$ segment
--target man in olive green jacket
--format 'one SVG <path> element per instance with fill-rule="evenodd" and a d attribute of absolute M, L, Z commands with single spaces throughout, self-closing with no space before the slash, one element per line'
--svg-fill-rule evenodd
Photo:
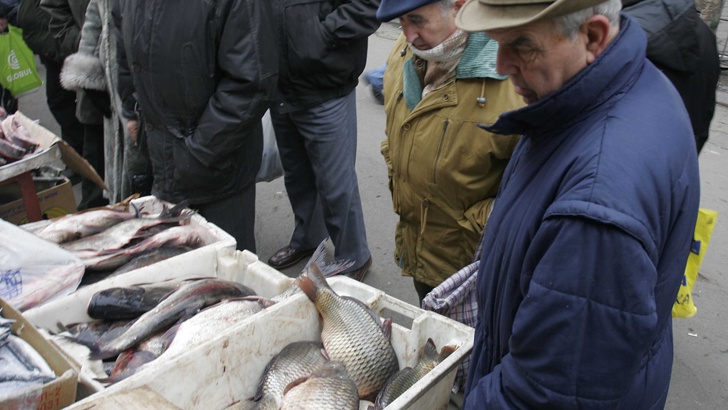
<path fill-rule="evenodd" d="M 511 83 L 496 73 L 497 44 L 482 33 L 468 34 L 457 29 L 453 20 L 465 0 L 383 0 L 376 16 L 384 22 L 398 17 L 403 31 L 388 59 L 384 80 L 384 88 L 387 138 L 382 142 L 382 153 L 388 166 L 394 211 L 400 216 L 396 229 L 395 259 L 405 276 L 412 276 L 420 299 L 455 272 L 472 262 L 479 239 L 485 226 L 506 165 L 518 140 L 518 136 L 497 136 L 481 129 L 477 124 L 490 124 L 496 121 L 500 113 L 524 106 Z"/>

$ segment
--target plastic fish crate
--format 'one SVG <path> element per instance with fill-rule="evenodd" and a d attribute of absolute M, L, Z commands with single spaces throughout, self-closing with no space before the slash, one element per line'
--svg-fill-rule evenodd
<path fill-rule="evenodd" d="M 256 255 L 248 251 L 238 251 L 225 247 L 205 247 L 193 251 L 86 286 L 67 296 L 47 303 L 41 306 L 27 310 L 24 314 L 28 321 L 37 327 L 55 333 L 62 330 L 62 325 L 92 321 L 86 311 L 89 300 L 97 292 L 108 288 L 162 282 L 167 280 L 211 276 L 236 281 L 254 289 L 259 296 L 271 297 L 281 293 L 293 284 L 293 279 L 259 261 Z M 96 375 L 83 365 L 82 358 L 74 357 L 74 353 L 59 345 L 58 347 L 75 363 L 79 374 L 79 388 L 78 397 L 83 398 L 104 390 L 105 386 L 95 380 Z"/>
<path fill-rule="evenodd" d="M 116 397 L 134 389 L 142 388 L 150 390 L 176 406 L 186 409 L 224 409 L 253 396 L 267 363 L 288 344 L 295 341 L 320 340 L 321 327 L 318 313 L 313 305 L 303 293 L 299 293 L 259 313 L 242 321 L 224 333 L 170 360 L 161 362 L 69 407 L 78 410 L 87 408 L 94 403 L 103 402 L 104 397 Z M 411 319 L 410 326 L 393 323 L 391 340 L 401 368 L 416 365 L 418 353 L 428 338 L 432 338 L 439 350 L 446 345 L 455 345 L 458 349 L 391 404 L 387 409 L 439 409 L 447 407 L 458 364 L 472 351 L 474 329 L 435 313 L 425 311 L 392 297 L 377 289 L 344 277 L 333 277 L 328 282 L 339 295 L 357 298 L 368 305 L 380 316 L 389 312 Z M 271 268 L 262 263 L 250 266 L 250 270 Z M 361 402 L 364 409 L 368 402 Z"/>

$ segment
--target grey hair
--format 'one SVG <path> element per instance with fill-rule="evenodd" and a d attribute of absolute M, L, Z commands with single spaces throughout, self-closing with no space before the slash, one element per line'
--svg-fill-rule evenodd
<path fill-rule="evenodd" d="M 621 0 L 607 0 L 597 5 L 562 16 L 555 18 L 554 22 L 563 35 L 573 40 L 575 39 L 579 29 L 584 22 L 595 15 L 605 15 L 613 26 L 618 24 L 622 4 Z"/>
<path fill-rule="evenodd" d="M 440 5 L 443 16 L 448 16 L 451 12 L 452 14 L 455 4 L 455 0 L 440 0 Z"/>

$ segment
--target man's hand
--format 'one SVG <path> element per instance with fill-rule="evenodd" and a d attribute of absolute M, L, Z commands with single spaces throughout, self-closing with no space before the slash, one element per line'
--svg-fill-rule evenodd
<path fill-rule="evenodd" d="M 0 33 L 5 32 L 8 30 L 8 21 L 6 17 L 0 17 Z"/>
<path fill-rule="evenodd" d="M 134 146 L 137 146 L 137 140 L 139 124 L 138 120 L 128 120 L 127 123 L 127 128 L 129 132 Z"/>

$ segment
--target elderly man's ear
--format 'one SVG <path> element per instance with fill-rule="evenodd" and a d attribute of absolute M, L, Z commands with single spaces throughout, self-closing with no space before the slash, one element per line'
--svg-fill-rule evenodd
<path fill-rule="evenodd" d="M 608 46 L 618 31 L 618 27 L 612 27 L 608 18 L 602 15 L 595 15 L 588 19 L 581 27 L 581 32 L 585 35 L 587 55 L 587 64 L 591 64 Z"/>

